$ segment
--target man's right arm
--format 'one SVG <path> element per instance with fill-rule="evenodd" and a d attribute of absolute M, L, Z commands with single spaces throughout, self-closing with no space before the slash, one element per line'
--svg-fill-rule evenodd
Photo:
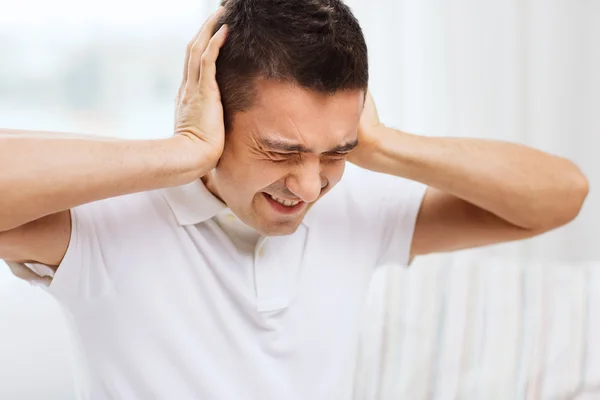
<path fill-rule="evenodd" d="M 2 193 L 0 197 L 0 259 L 12 261 L 32 261 L 50 265 L 58 265 L 65 253 L 70 237 L 71 229 L 69 209 L 87 203 L 107 198 L 166 187 L 182 185 L 200 177 L 212 167 L 209 160 L 202 161 L 202 153 L 188 137 L 181 135 L 159 140 L 135 141 L 88 137 L 75 137 L 65 138 L 60 134 L 42 134 L 34 132 L 12 132 L 0 130 L 0 186 Z"/>
<path fill-rule="evenodd" d="M 220 8 L 207 22 L 188 45 L 182 83 L 178 94 L 175 127 L 175 135 L 167 139 L 135 141 L 56 134 L 0 130 L 0 258 L 9 261 L 27 261 L 56 266 L 60 264 L 67 249 L 71 233 L 71 208 L 106 198 L 186 184 L 206 174 L 217 164 L 224 146 L 223 110 L 216 77 L 216 60 L 227 35 L 227 27 L 223 26 L 213 34 L 224 9 Z"/>

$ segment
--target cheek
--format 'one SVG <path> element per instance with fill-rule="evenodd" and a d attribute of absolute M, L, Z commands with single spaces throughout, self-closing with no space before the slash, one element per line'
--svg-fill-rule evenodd
<path fill-rule="evenodd" d="M 323 164 L 322 171 L 322 175 L 327 179 L 329 183 L 329 187 L 331 187 L 338 183 L 341 179 L 343 175 L 345 169 L 346 161 L 339 161 L 339 162 Z"/>
<path fill-rule="evenodd" d="M 234 137 L 233 137 L 228 140 L 226 140 L 224 150 L 219 161 L 218 168 L 222 170 L 221 174 L 240 179 L 245 179 L 246 175 L 250 173 L 254 167 L 254 158 L 244 143 Z"/>
<path fill-rule="evenodd" d="M 249 152 L 245 152 L 225 151 L 215 171 L 218 178 L 221 183 L 228 186 L 229 191 L 236 193 L 244 193 L 244 196 L 255 194 L 280 181 L 287 175 L 288 171 L 284 163 L 276 163 L 272 161 L 259 158 Z"/>
<path fill-rule="evenodd" d="M 253 171 L 253 175 L 255 179 L 255 182 L 258 182 L 261 190 L 278 182 L 282 182 L 289 173 L 289 167 L 284 163 L 279 163 L 268 160 L 257 160 Z"/>

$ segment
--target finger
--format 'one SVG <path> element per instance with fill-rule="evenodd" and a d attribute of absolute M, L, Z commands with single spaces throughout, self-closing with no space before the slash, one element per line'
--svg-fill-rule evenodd
<path fill-rule="evenodd" d="M 228 29 L 228 25 L 223 25 L 215 35 L 211 39 L 202 57 L 201 64 L 201 76 L 200 80 L 201 88 L 206 90 L 209 92 L 217 88 L 216 77 L 216 63 L 220 50 L 226 41 Z"/>
<path fill-rule="evenodd" d="M 201 32 L 204 28 L 206 24 L 206 20 L 205 22 L 202 26 L 194 36 L 188 43 L 186 47 L 186 52 L 184 62 L 184 68 L 182 82 L 182 86 L 184 85 L 187 79 L 188 73 L 188 67 L 190 58 L 191 50 L 194 44 L 199 36 Z"/>
<path fill-rule="evenodd" d="M 190 59 L 191 50 L 202 32 L 205 28 L 208 22 L 215 17 L 216 14 L 220 15 L 225 7 L 219 7 L 219 9 L 214 13 L 203 23 L 201 27 L 191 40 L 188 43 L 186 47 L 186 52 L 184 62 L 184 68 L 183 79 L 182 86 L 187 79 L 188 73 L 188 67 Z"/>
<path fill-rule="evenodd" d="M 210 41 L 219 17 L 220 17 L 224 9 L 222 6 L 216 13 L 211 16 L 202 29 L 191 48 L 189 57 L 187 77 L 188 82 L 192 82 L 197 83 L 200 76 L 201 62 L 202 56 L 206 49 Z"/>

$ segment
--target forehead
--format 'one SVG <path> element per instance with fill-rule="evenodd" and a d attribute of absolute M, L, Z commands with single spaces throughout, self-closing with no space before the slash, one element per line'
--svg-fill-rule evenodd
<path fill-rule="evenodd" d="M 364 94 L 363 90 L 341 91 L 334 94 L 323 94 L 288 83 L 261 80 L 256 83 L 255 90 L 256 95 L 253 107 L 249 110 L 240 115 L 254 132 L 262 136 L 273 137 L 293 142 L 301 143 L 308 147 L 315 147 L 337 145 L 343 142 L 349 142 L 356 139 L 358 126 L 364 103 Z"/>

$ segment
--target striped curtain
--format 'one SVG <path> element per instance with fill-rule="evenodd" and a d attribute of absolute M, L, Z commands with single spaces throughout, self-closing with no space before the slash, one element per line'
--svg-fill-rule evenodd
<path fill-rule="evenodd" d="M 355 385 L 355 400 L 389 400 L 454 399 L 477 400 L 600 399 L 600 264 L 566 264 L 530 263 L 484 258 L 481 252 L 467 252 L 454 255 L 429 256 L 417 261 L 408 269 L 397 266 L 383 267 L 374 278 L 365 315 Z"/>

